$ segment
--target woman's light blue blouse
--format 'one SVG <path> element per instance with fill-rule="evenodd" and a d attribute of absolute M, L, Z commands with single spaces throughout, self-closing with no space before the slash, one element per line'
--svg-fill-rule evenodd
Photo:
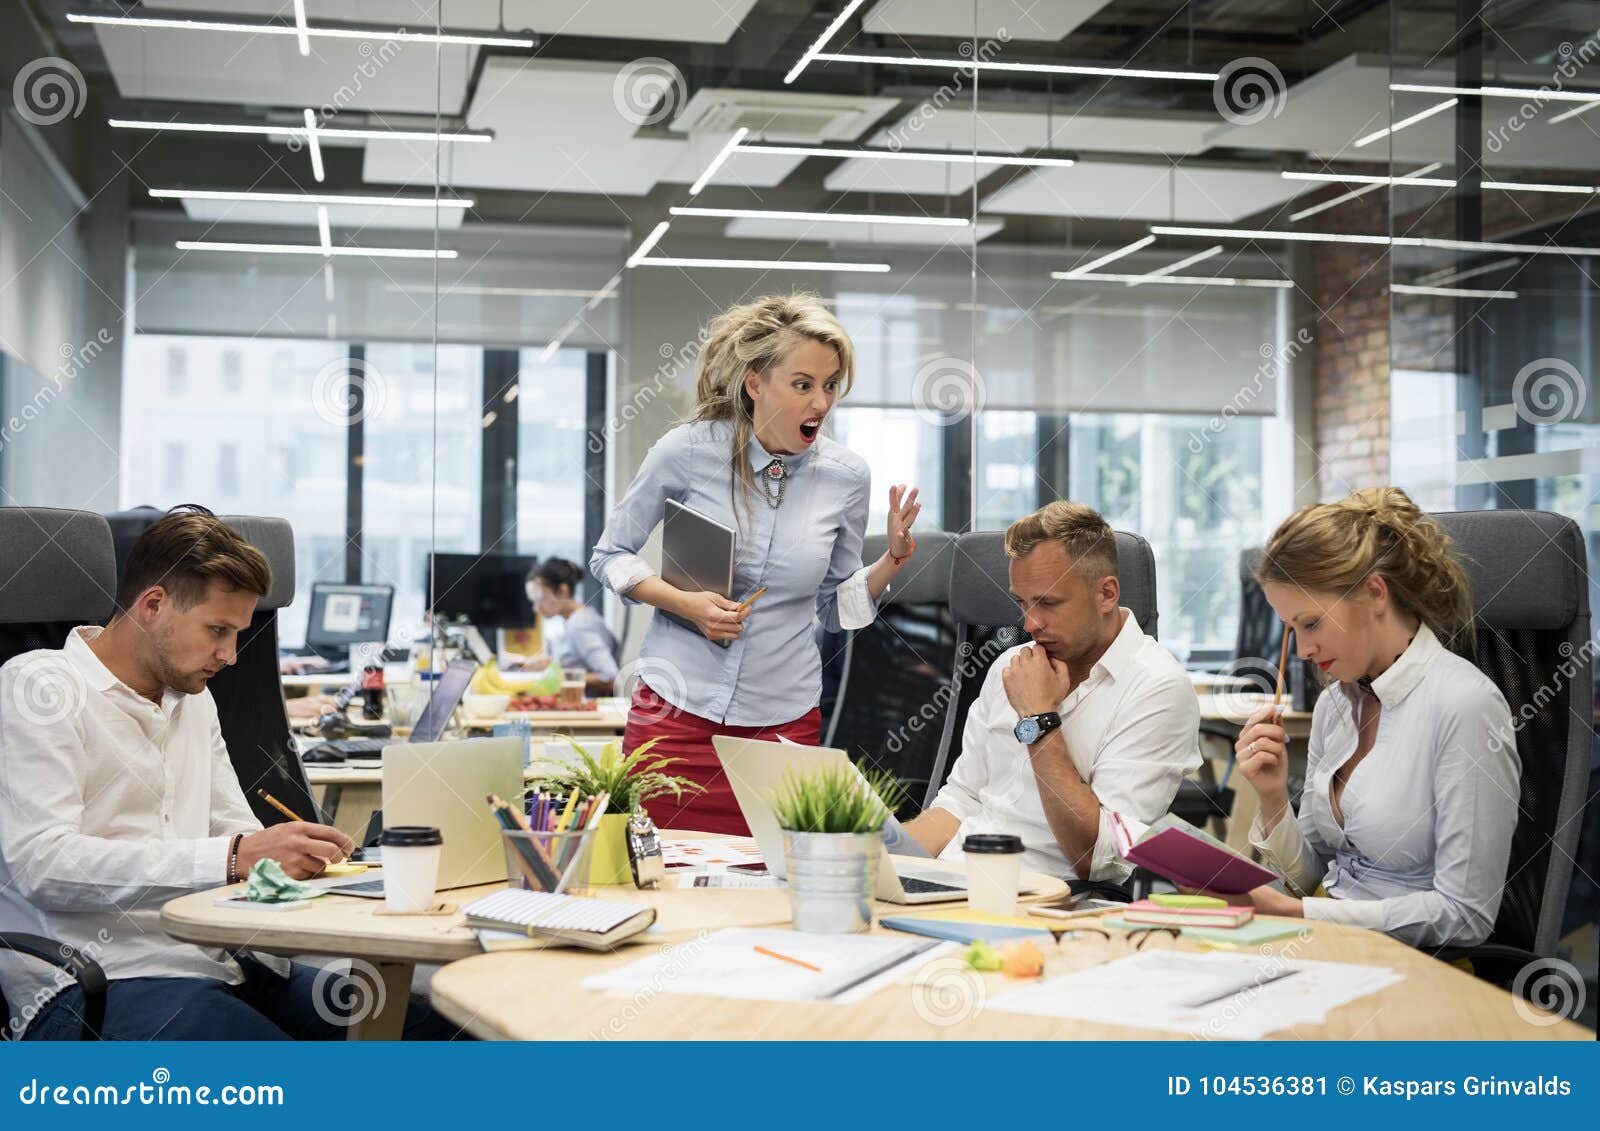
<path fill-rule="evenodd" d="M 725 422 L 692 422 L 672 429 L 651 448 L 630 487 L 612 511 L 589 564 L 593 574 L 623 598 L 636 584 L 657 572 L 638 554 L 662 519 L 666 500 L 673 499 L 737 530 L 733 599 L 739 600 L 764 586 L 768 591 L 753 605 L 741 636 L 726 649 L 665 616 L 653 616 L 638 662 L 638 677 L 664 699 L 693 714 L 737 727 L 784 723 L 805 714 L 820 703 L 821 661 L 813 629 L 817 621 L 833 631 L 863 627 L 874 619 L 877 607 L 868 595 L 861 553 L 870 500 L 870 470 L 862 457 L 824 436 L 807 451 L 783 457 L 789 475 L 783 503 L 777 508 L 743 490 L 736 516 L 731 461 L 732 424 Z M 773 458 L 752 436 L 748 459 L 758 474 Z"/>

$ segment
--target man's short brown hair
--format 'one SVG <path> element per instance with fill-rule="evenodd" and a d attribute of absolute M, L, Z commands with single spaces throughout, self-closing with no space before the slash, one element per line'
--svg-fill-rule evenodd
<path fill-rule="evenodd" d="M 146 529 L 131 549 L 117 596 L 118 613 L 126 613 L 142 592 L 157 584 L 167 591 L 180 609 L 191 608 L 206 597 L 211 581 L 218 581 L 231 590 L 245 590 L 264 598 L 271 589 L 271 569 L 264 555 L 214 514 L 199 506 L 176 507 Z"/>
<path fill-rule="evenodd" d="M 1118 575 L 1118 562 L 1115 536 L 1110 526 L 1098 512 L 1085 505 L 1064 500 L 1057 500 L 1014 522 L 1006 532 L 1005 547 L 1008 557 L 1014 559 L 1024 557 L 1044 541 L 1054 541 L 1060 545 L 1076 569 L 1092 579 Z"/>

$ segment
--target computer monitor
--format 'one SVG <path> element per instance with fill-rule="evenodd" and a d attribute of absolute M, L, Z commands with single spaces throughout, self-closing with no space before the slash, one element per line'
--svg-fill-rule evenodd
<path fill-rule="evenodd" d="M 530 627 L 538 621 L 526 594 L 526 578 L 538 561 L 537 557 L 504 554 L 436 553 L 430 555 L 429 586 L 424 598 L 432 598 L 435 616 L 448 618 L 461 617 L 479 629 Z"/>
<path fill-rule="evenodd" d="M 363 643 L 386 641 L 389 630 L 394 589 L 390 585 L 345 584 L 314 582 L 313 586 L 305 642 L 310 649 L 337 649 Z"/>

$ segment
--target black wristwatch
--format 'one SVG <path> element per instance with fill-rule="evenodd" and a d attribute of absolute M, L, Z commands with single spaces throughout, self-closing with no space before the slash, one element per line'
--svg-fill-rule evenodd
<path fill-rule="evenodd" d="M 1030 746 L 1047 734 L 1061 727 L 1062 721 L 1058 712 L 1046 712 L 1020 718 L 1013 731 L 1017 740 L 1026 746 Z"/>

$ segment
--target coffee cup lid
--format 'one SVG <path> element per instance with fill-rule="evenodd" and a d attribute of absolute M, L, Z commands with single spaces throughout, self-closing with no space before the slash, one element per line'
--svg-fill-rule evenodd
<path fill-rule="evenodd" d="M 963 852 L 970 854 L 1017 854 L 1023 852 L 1023 845 L 1019 836 L 1007 834 L 970 834 L 963 839 Z"/>
<path fill-rule="evenodd" d="M 437 827 L 427 826 L 396 826 L 383 828 L 379 842 L 384 847 L 422 847 L 442 845 L 442 835 Z"/>

